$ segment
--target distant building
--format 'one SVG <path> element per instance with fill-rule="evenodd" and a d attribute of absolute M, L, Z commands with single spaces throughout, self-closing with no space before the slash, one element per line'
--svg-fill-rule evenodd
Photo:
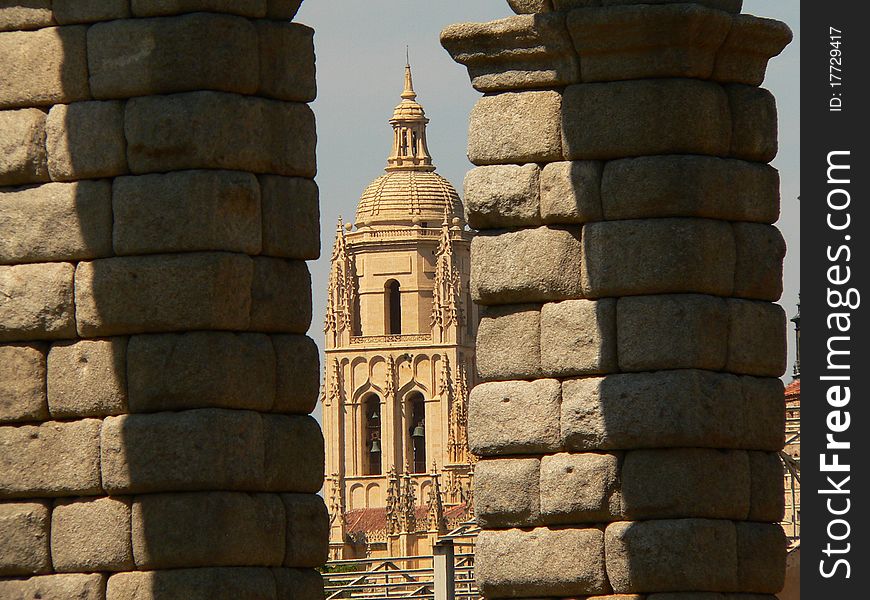
<path fill-rule="evenodd" d="M 331 519 L 330 552 L 331 559 L 427 554 L 438 534 L 470 517 L 472 458 L 468 450 L 466 424 L 468 390 L 475 384 L 474 346 L 477 318 L 469 290 L 471 232 L 464 228 L 462 203 L 454 187 L 436 172 L 426 144 L 427 119 L 413 88 L 411 69 L 407 65 L 402 100 L 392 115 L 393 146 L 385 172 L 362 193 L 354 223 L 338 224 L 332 257 L 325 324 L 326 352 L 323 409 L 327 478 L 324 493 Z"/>
<path fill-rule="evenodd" d="M 785 389 L 785 406 L 786 412 L 785 435 L 785 446 L 781 455 L 783 460 L 784 472 L 785 515 L 782 525 L 789 541 L 789 552 L 787 561 L 786 584 L 784 590 L 778 594 L 779 600 L 800 600 L 800 525 L 801 521 L 800 482 L 800 373 L 800 304 L 798 304 L 798 313 L 790 320 L 794 323 L 796 338 L 796 359 L 793 373 L 794 379 Z"/>

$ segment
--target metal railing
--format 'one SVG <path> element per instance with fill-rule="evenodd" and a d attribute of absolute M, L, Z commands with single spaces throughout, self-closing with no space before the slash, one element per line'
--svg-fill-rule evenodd
<path fill-rule="evenodd" d="M 478 600 L 480 596 L 474 578 L 474 540 L 479 530 L 473 522 L 463 524 L 444 536 L 440 537 L 434 547 L 432 555 L 338 560 L 329 561 L 323 574 L 326 600 L 373 600 L 407 598 L 426 600 Z"/>

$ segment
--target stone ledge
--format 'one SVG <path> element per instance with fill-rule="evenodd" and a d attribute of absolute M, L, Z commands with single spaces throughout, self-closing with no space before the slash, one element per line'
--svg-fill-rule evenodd
<path fill-rule="evenodd" d="M 455 61 L 467 66 L 473 87 L 482 92 L 559 87 L 579 81 L 581 66 L 565 25 L 565 16 L 561 14 L 515 16 L 486 23 L 467 23 L 452 25 L 441 32 L 441 44 L 451 55 Z"/>
<path fill-rule="evenodd" d="M 731 28 L 733 17 L 725 12 L 687 3 L 658 5 L 636 4 L 598 8 L 579 8 L 568 13 L 567 23 L 576 51 L 580 57 L 581 81 L 587 82 L 676 77 L 710 79 L 714 72 L 717 54 Z"/>

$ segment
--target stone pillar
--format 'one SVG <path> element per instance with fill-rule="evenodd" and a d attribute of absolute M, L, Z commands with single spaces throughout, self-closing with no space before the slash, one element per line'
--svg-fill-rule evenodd
<path fill-rule="evenodd" d="M 767 64 L 792 38 L 782 23 L 740 14 L 741 0 L 631 2 L 624 0 L 511 1 L 519 15 L 491 23 L 452 25 L 442 35 L 443 44 L 469 71 L 474 87 L 486 94 L 471 112 L 468 153 L 476 167 L 467 175 L 465 197 L 469 224 L 481 231 L 472 244 L 473 299 L 485 307 L 478 337 L 477 362 L 482 383 L 470 394 L 469 443 L 481 460 L 475 468 L 475 511 L 482 529 L 475 554 L 478 583 L 486 598 L 607 596 L 656 600 L 772 600 L 783 584 L 786 540 L 778 523 L 784 510 L 778 452 L 783 444 L 783 375 L 785 368 L 785 316 L 779 305 L 784 242 L 778 230 L 779 184 L 777 171 L 768 165 L 778 151 L 775 100 L 761 85 Z"/>
<path fill-rule="evenodd" d="M 318 352 L 306 335 L 311 317 L 310 276 L 305 262 L 319 255 L 314 115 L 307 105 L 315 97 L 313 31 L 292 22 L 300 0 L 193 0 L 33 1 L 0 7 L 0 549 L 0 597 L 91 600 L 320 598 L 323 586 L 315 567 L 326 561 L 328 519 L 319 491 L 323 477 L 323 440 L 317 423 L 309 416 L 318 396 Z"/>

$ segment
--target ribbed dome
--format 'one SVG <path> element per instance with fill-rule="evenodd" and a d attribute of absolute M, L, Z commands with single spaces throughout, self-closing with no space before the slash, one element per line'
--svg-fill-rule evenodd
<path fill-rule="evenodd" d="M 431 222 L 433 226 L 442 223 L 446 207 L 451 219 L 462 216 L 462 205 L 458 194 L 450 182 L 433 171 L 402 170 L 388 172 L 378 178 L 365 189 L 360 200 L 356 215 L 356 225 L 389 224 L 407 224 L 412 221 Z"/>

